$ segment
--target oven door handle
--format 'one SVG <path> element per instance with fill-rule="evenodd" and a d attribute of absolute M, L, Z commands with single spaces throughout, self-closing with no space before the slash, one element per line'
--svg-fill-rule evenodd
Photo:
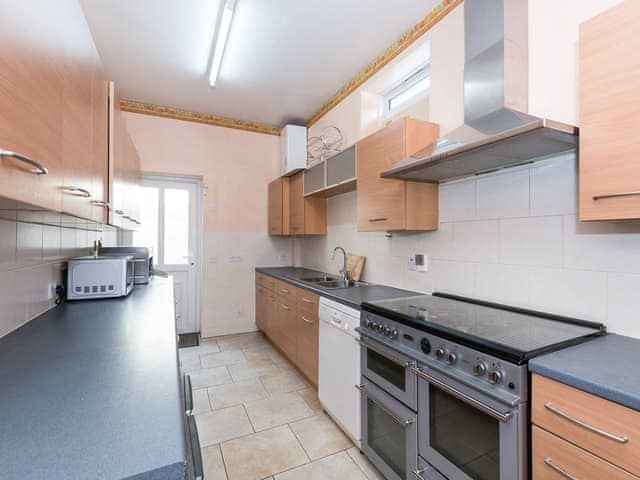
<path fill-rule="evenodd" d="M 355 341 L 363 347 L 371 350 L 375 352 L 396 364 L 404 368 L 410 367 L 414 367 L 417 363 L 413 361 L 405 361 L 387 353 L 381 349 L 362 339 L 355 338 Z"/>
<path fill-rule="evenodd" d="M 513 416 L 512 412 L 503 413 L 468 395 L 458 390 L 430 375 L 420 368 L 418 367 L 412 367 L 412 371 L 418 376 L 448 393 L 483 412 L 493 418 L 505 423 Z"/>
<path fill-rule="evenodd" d="M 401 418 L 393 412 L 386 406 L 370 395 L 368 391 L 365 389 L 366 383 L 364 383 L 359 385 L 355 385 L 355 388 L 360 391 L 360 392 L 388 414 L 391 418 L 404 428 L 405 428 L 414 423 L 415 423 L 416 419 L 414 418 L 405 419 Z"/>

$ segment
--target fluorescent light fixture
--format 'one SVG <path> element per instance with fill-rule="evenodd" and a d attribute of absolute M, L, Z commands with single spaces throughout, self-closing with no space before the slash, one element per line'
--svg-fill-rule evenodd
<path fill-rule="evenodd" d="M 228 36 L 235 8 L 236 0 L 225 0 L 221 19 L 216 38 L 216 40 L 210 68 L 209 81 L 211 87 L 215 87 L 221 65 Z"/>

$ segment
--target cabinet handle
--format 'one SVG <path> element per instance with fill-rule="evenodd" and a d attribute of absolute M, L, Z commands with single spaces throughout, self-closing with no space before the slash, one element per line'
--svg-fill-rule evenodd
<path fill-rule="evenodd" d="M 302 300 L 306 303 L 312 304 L 314 303 L 313 300 L 307 297 L 303 297 Z"/>
<path fill-rule="evenodd" d="M 629 442 L 629 438 L 626 436 L 619 436 L 605 431 L 576 419 L 565 413 L 553 406 L 552 402 L 546 402 L 544 405 L 545 408 L 551 412 L 570 422 L 587 430 L 591 432 L 599 435 L 622 444 L 625 444 Z"/>
<path fill-rule="evenodd" d="M 314 322 L 310 320 L 309 320 L 304 316 L 301 317 L 304 322 L 308 324 L 313 325 Z"/>
<path fill-rule="evenodd" d="M 114 213 L 119 216 L 123 216 L 124 215 L 124 211 L 120 210 L 115 210 Z"/>
<path fill-rule="evenodd" d="M 92 205 L 104 208 L 109 208 L 110 206 L 110 204 L 108 202 L 100 200 L 93 200 L 91 201 Z"/>
<path fill-rule="evenodd" d="M 282 304 L 281 305 L 282 309 L 286 310 L 290 310 L 290 307 L 286 306 L 288 305 Z"/>
<path fill-rule="evenodd" d="M 630 191 L 626 192 L 622 192 L 610 194 L 605 194 L 595 195 L 592 197 L 594 201 L 601 200 L 599 199 L 615 198 L 619 197 L 636 196 L 640 195 L 640 191 Z"/>
<path fill-rule="evenodd" d="M 376 222 L 381 222 L 386 221 L 389 219 L 385 217 L 372 217 L 374 218 L 369 218 L 369 220 L 368 221 L 373 223 Z"/>
<path fill-rule="evenodd" d="M 13 158 L 34 167 L 31 172 L 38 175 L 48 174 L 48 169 L 38 162 L 33 160 L 28 157 L 17 152 L 12 151 L 3 149 L 0 149 L 0 156 L 6 157 Z"/>
<path fill-rule="evenodd" d="M 569 480 L 577 480 L 577 478 L 567 472 L 563 469 L 553 463 L 552 459 L 548 456 L 544 461 L 545 464 L 553 470 L 565 478 Z"/>
<path fill-rule="evenodd" d="M 91 192 L 86 189 L 80 187 L 74 186 L 63 186 L 62 189 L 71 193 L 74 195 L 79 196 L 86 198 L 90 198 L 91 196 Z"/>
<path fill-rule="evenodd" d="M 281 291 L 280 289 L 281 293 L 285 293 L 286 294 L 290 293 L 290 290 L 286 289 L 281 289 Z"/>

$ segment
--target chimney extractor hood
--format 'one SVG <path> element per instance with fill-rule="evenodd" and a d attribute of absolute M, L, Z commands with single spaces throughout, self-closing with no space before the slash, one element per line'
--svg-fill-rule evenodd
<path fill-rule="evenodd" d="M 441 138 L 434 144 L 397 163 L 381 173 L 382 178 L 396 178 L 429 182 L 439 182 L 528 163 L 533 159 L 575 150 L 578 142 L 578 129 L 574 126 L 528 115 L 528 0 L 464 0 L 465 26 L 464 107 L 465 123 Z"/>

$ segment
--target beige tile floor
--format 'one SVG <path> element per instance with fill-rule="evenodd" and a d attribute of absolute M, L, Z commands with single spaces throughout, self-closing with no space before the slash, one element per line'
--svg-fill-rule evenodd
<path fill-rule="evenodd" d="M 327 415 L 323 412 L 315 390 L 260 332 L 204 340 L 199 347 L 179 349 L 183 369 L 191 375 L 194 398 L 194 411 L 200 437 L 206 480 L 382 480 L 383 478 Z"/>

